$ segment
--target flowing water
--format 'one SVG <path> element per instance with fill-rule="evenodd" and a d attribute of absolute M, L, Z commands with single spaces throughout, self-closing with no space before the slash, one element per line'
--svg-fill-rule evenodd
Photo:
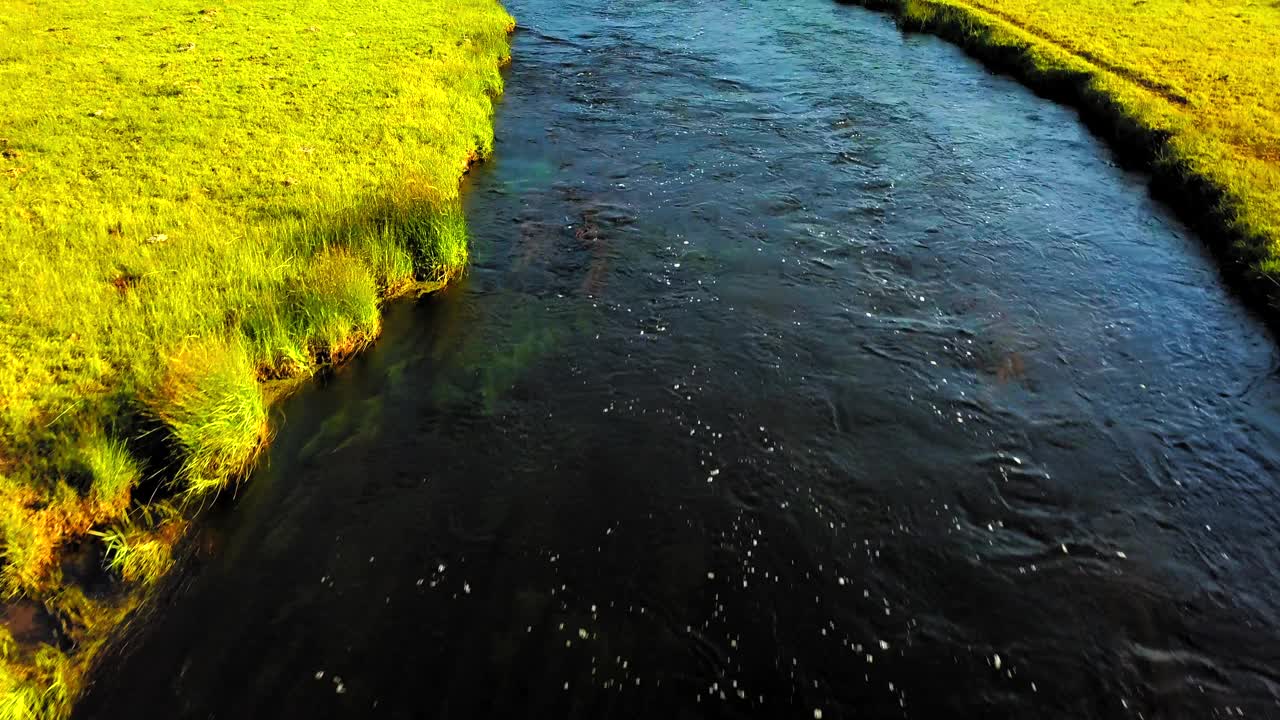
<path fill-rule="evenodd" d="M 439 296 L 389 306 L 383 339 L 335 377 L 290 399 L 271 455 L 224 517 L 207 520 L 210 551 L 104 671 L 80 709 L 85 718 L 1135 718 L 1280 717 L 1280 377 L 1276 341 L 1224 288 L 1201 244 L 1065 110 L 989 73 L 936 38 L 901 35 L 885 16 L 815 0 L 512 0 L 519 21 L 493 161 L 475 171 L 467 189 L 475 256 L 470 276 Z"/>

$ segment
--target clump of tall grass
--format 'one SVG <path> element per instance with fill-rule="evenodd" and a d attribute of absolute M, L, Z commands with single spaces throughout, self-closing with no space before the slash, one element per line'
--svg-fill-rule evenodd
<path fill-rule="evenodd" d="M 113 528 L 101 534 L 106 547 L 108 562 L 108 568 L 119 573 L 124 580 L 130 582 L 142 582 L 148 585 L 154 584 L 168 572 L 173 563 L 173 544 L 169 539 L 162 536 L 154 536 L 131 529 Z"/>
<path fill-rule="evenodd" d="M 187 344 L 168 359 L 166 370 L 150 403 L 156 415 L 171 432 L 176 455 L 183 459 L 177 477 L 185 494 L 194 498 L 216 492 L 247 471 L 261 452 L 269 436 L 268 410 L 265 397 L 249 355 L 239 337 L 209 338 Z"/>
<path fill-rule="evenodd" d="M 154 508 L 140 508 L 137 519 L 132 519 L 103 531 L 92 532 L 104 542 L 108 569 L 115 572 L 126 581 L 152 585 L 159 581 L 172 567 L 175 542 L 187 524 L 178 509 L 169 504 L 160 504 Z"/>
<path fill-rule="evenodd" d="M 363 347 L 377 335 L 380 327 L 379 294 L 372 274 L 365 265 L 344 250 L 327 249 L 312 258 L 292 296 L 292 306 L 300 336 L 309 338 L 313 355 L 340 360 Z"/>
<path fill-rule="evenodd" d="M 130 501 L 131 491 L 141 478 L 142 472 L 137 461 L 129 451 L 126 442 L 95 431 L 82 437 L 77 448 L 78 460 L 83 464 L 90 478 L 90 500 L 102 509 L 102 514 L 109 516 L 121 515 L 126 509 Z"/>
<path fill-rule="evenodd" d="M 460 199 L 456 193 L 445 194 L 428 187 L 410 186 L 402 190 L 399 201 L 388 206 L 386 222 L 389 227 L 401 228 L 419 267 L 424 269 L 422 280 L 435 283 L 447 281 L 465 268 L 469 257 L 465 217 Z"/>

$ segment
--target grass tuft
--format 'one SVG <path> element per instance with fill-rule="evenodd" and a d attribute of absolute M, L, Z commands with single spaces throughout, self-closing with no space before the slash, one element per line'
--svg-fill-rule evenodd
<path fill-rule="evenodd" d="M 329 249 L 312 258 L 295 292 L 293 306 L 302 335 L 310 339 L 312 354 L 339 361 L 362 348 L 377 335 L 380 328 L 379 293 L 372 274 L 366 265 L 344 251 Z"/>
<path fill-rule="evenodd" d="M 101 507 L 107 516 L 120 516 L 127 509 L 132 489 L 142 477 L 141 469 L 124 442 L 95 432 L 82 438 L 79 447 L 79 460 L 87 470 L 91 481 L 92 501 Z"/>
<path fill-rule="evenodd" d="M 197 498 L 216 492 L 248 471 L 262 450 L 269 436 L 268 410 L 265 397 L 257 379 L 257 370 L 239 337 L 207 339 L 191 343 L 169 358 L 164 376 L 151 403 L 156 415 L 172 433 L 177 455 L 184 459 L 177 476 L 187 497 Z"/>
<path fill-rule="evenodd" d="M 179 520 L 171 519 L 164 522 L 153 531 L 130 523 L 93 534 L 101 538 L 106 548 L 107 566 L 127 582 L 135 582 L 154 586 L 173 566 L 173 550 L 176 537 L 184 524 Z"/>

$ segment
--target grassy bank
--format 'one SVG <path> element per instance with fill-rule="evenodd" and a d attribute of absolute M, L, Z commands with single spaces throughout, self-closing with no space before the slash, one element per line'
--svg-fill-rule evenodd
<path fill-rule="evenodd" d="M 1227 273 L 1254 299 L 1266 306 L 1270 320 L 1280 317 L 1280 52 L 1280 11 L 1271 0 L 1144 0 L 1120 3 L 1093 0 L 845 0 L 895 14 L 904 28 L 936 33 L 959 44 L 997 70 L 1012 73 L 1042 94 L 1074 104 L 1093 128 L 1111 141 L 1118 151 L 1149 166 L 1158 190 L 1189 217 L 1226 263 Z"/>
<path fill-rule="evenodd" d="M 62 717 L 96 648 L 137 602 L 140 590 L 165 572 L 189 512 L 244 475 L 268 439 L 267 406 L 288 384 L 356 351 L 378 334 L 381 300 L 445 281 L 464 267 L 468 255 L 457 184 L 471 161 L 492 148 L 491 97 L 499 91 L 512 21 L 495 0 L 231 1 L 224 0 L 0 0 L 0 399 L 0 589 L 7 600 L 0 635 L 0 719 Z"/>

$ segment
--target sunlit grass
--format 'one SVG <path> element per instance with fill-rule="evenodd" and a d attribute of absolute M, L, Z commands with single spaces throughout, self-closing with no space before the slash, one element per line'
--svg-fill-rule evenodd
<path fill-rule="evenodd" d="M 0 0 L 0 399 L 0 591 L 41 601 L 85 635 L 76 652 L 95 646 L 113 623 L 94 617 L 94 603 L 78 598 L 59 562 L 63 549 L 80 542 L 105 542 L 113 573 L 138 584 L 153 582 L 168 566 L 175 527 L 131 511 L 157 494 L 201 503 L 249 470 L 268 437 L 266 380 L 305 376 L 362 348 L 380 332 L 380 303 L 389 296 L 446 281 L 464 269 L 468 253 L 457 183 L 471 161 L 492 149 L 491 113 L 512 20 L 495 0 L 315 1 L 120 0 L 115 2 Z M 7 654 L 0 676 L 0 717 L 54 717 L 72 693 L 53 694 L 55 673 L 38 670 L 37 648 Z M 136 492 L 145 478 L 158 478 L 144 498 Z M 77 654 L 65 667 L 85 665 Z"/>
<path fill-rule="evenodd" d="M 255 365 L 236 335 L 228 339 L 210 338 L 183 347 L 166 360 L 166 373 L 159 383 L 156 393 L 148 399 L 155 414 L 169 430 L 176 450 L 183 459 L 178 478 L 184 493 L 196 497 L 215 492 L 246 472 L 258 455 L 267 439 L 269 429 L 266 399 L 256 377 Z"/>
<path fill-rule="evenodd" d="M 101 538 L 104 544 L 108 568 L 116 573 L 125 581 L 152 585 L 162 579 L 172 566 L 175 541 L 186 527 L 186 522 L 175 507 L 160 503 L 157 507 L 140 509 L 138 521 L 127 521 L 103 531 L 94 531 L 93 534 Z"/>
<path fill-rule="evenodd" d="M 129 504 L 131 491 L 141 478 L 141 472 L 138 461 L 131 455 L 125 443 L 118 439 L 109 437 L 99 432 L 82 434 L 77 450 L 79 462 L 83 464 L 90 480 L 89 500 L 106 508 L 108 515 L 122 514 Z"/>
<path fill-rule="evenodd" d="M 70 687 L 74 680 L 68 676 L 73 668 L 63 653 L 50 646 L 42 646 L 30 659 L 24 660 L 18 656 L 18 650 L 6 630 L 3 644 L 5 652 L 0 657 L 0 720 L 62 720 L 70 715 Z"/>
<path fill-rule="evenodd" d="M 1209 239 L 1230 238 L 1230 253 L 1248 268 L 1242 275 L 1280 307 L 1280 119 L 1280 9 L 1271 0 L 1143 0 L 1135 2 L 1040 0 L 855 0 L 864 5 L 894 10 L 907 26 L 941 33 L 1043 90 L 1078 102 L 1091 117 L 1113 123 L 1112 134 L 1150 161 L 1158 178 L 1209 216 Z"/>

